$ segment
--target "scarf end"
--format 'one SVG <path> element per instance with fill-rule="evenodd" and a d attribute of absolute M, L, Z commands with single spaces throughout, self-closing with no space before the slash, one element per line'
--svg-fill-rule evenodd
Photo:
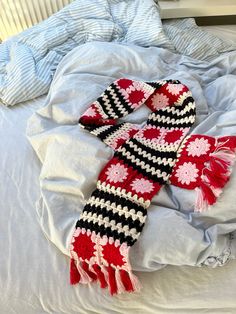
<path fill-rule="evenodd" d="M 195 205 L 195 211 L 200 212 L 207 210 L 209 206 L 214 204 L 217 200 L 217 198 L 221 195 L 222 191 L 226 184 L 229 180 L 232 172 L 232 167 L 235 162 L 235 145 L 236 145 L 234 136 L 231 138 L 229 137 L 226 142 L 219 142 L 214 152 L 210 154 L 210 157 L 208 166 L 204 168 L 202 173 L 200 186 L 195 188 L 196 193 L 197 193 Z"/>
<path fill-rule="evenodd" d="M 74 285 L 78 283 L 87 284 L 96 281 L 100 283 L 100 288 L 108 288 L 111 295 L 118 294 L 126 292 L 136 292 L 140 291 L 141 286 L 136 276 L 130 271 L 123 269 L 116 268 L 110 265 L 107 266 L 95 264 L 91 265 L 84 261 L 76 262 L 72 257 L 70 268 L 70 284 Z"/>

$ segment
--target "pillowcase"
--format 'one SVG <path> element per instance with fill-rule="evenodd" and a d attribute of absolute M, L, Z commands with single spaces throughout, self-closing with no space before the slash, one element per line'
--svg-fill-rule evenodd
<path fill-rule="evenodd" d="M 172 42 L 177 52 L 180 54 L 186 55 L 196 59 L 203 60 L 209 60 L 220 55 L 225 52 L 236 50 L 236 44 L 232 42 L 222 39 L 206 31 L 197 25 L 194 18 L 188 18 L 186 19 L 175 19 L 167 20 L 163 21 L 163 25 L 164 31 L 169 38 Z"/>

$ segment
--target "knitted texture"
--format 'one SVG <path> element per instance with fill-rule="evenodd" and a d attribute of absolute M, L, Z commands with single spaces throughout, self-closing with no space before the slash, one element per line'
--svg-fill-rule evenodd
<path fill-rule="evenodd" d="M 119 79 L 111 84 L 80 118 L 79 122 L 81 126 L 98 137 L 105 143 L 114 149 L 114 156 L 105 166 L 100 173 L 95 190 L 87 202 L 77 223 L 70 247 L 71 257 L 71 283 L 88 283 L 92 281 L 99 281 L 102 288 L 108 287 L 111 294 L 120 293 L 126 291 L 138 291 L 140 287 L 139 281 L 133 273 L 129 261 L 129 249 L 137 240 L 144 226 L 147 214 L 147 210 L 154 195 L 158 193 L 162 185 L 171 183 L 186 189 L 196 189 L 198 194 L 197 209 L 206 208 L 208 204 L 213 204 L 216 199 L 208 199 L 205 186 L 215 195 L 219 195 L 219 190 L 227 182 L 235 146 L 235 141 L 227 138 L 217 140 L 210 137 L 198 135 L 186 136 L 195 120 L 195 104 L 191 93 L 186 86 L 177 81 L 140 82 L 127 79 Z M 117 123 L 117 119 L 124 117 L 144 104 L 151 110 L 146 123 L 142 128 L 130 123 Z M 208 173 L 217 169 L 220 173 L 227 168 L 227 179 L 218 182 L 212 191 Z M 217 154 L 217 149 L 222 151 L 217 157 L 219 162 L 211 162 Z M 227 153 L 219 148 L 226 147 Z"/>
<path fill-rule="evenodd" d="M 222 192 L 222 189 L 229 180 L 232 170 L 232 166 L 235 161 L 236 136 L 227 136 L 215 138 L 213 137 L 202 135 L 190 135 L 185 138 L 178 151 L 178 158 L 170 178 L 170 183 L 179 187 L 196 191 L 195 211 L 201 212 L 208 209 L 209 205 L 213 205 Z"/>

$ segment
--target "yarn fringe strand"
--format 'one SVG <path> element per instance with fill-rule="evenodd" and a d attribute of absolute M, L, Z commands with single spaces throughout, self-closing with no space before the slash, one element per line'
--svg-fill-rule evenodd
<path fill-rule="evenodd" d="M 70 276 L 70 283 L 73 285 L 78 283 L 82 283 L 86 284 L 92 282 L 98 281 L 101 288 L 108 288 L 111 295 L 118 294 L 125 292 L 136 292 L 140 291 L 141 286 L 136 276 L 130 271 L 122 269 L 115 268 L 111 265 L 107 266 L 101 266 L 97 264 L 91 265 L 84 261 L 80 262 L 77 262 L 73 259 L 71 259 Z"/>
<path fill-rule="evenodd" d="M 232 142 L 230 139 L 224 143 L 218 142 L 215 150 L 210 156 L 209 164 L 203 169 L 201 178 L 202 178 L 201 186 L 195 189 L 196 193 L 195 211 L 201 212 L 207 210 L 209 205 L 213 205 L 222 192 L 222 190 L 226 184 L 229 180 L 232 171 L 232 167 L 235 162 L 235 142 Z"/>

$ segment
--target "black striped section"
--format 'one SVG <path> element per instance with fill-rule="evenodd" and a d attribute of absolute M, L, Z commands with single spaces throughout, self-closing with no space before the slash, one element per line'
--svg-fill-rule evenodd
<path fill-rule="evenodd" d="M 147 158 L 142 155 L 141 155 L 126 143 L 122 145 L 122 148 L 125 148 L 127 152 L 129 152 L 137 159 L 144 162 L 145 164 L 146 165 L 150 165 L 148 166 L 153 167 L 157 170 L 158 168 L 162 172 L 170 173 L 173 167 L 172 167 L 169 165 L 159 164 L 156 162 Z M 117 156 L 121 159 L 123 159 L 125 156 L 126 160 L 128 158 L 121 153 L 123 152 L 117 151 L 116 156 Z"/>
<path fill-rule="evenodd" d="M 158 121 L 154 121 L 150 119 L 150 120 L 147 121 L 147 125 L 150 125 L 158 127 L 163 127 L 167 129 L 170 128 L 177 127 L 185 128 L 189 128 L 193 125 L 193 121 L 192 123 L 191 121 L 178 124 L 173 124 L 170 122 L 166 123 L 168 122 Z"/>
<path fill-rule="evenodd" d="M 148 120 L 153 120 L 152 117 L 152 116 L 156 115 L 160 115 L 162 117 L 166 117 L 164 118 L 170 117 L 172 119 L 178 120 L 184 118 L 192 116 L 195 116 L 195 108 L 191 108 L 190 110 L 183 114 L 178 115 L 177 113 L 169 112 L 166 110 L 160 110 L 156 111 L 151 114 L 151 118 Z M 176 126 L 178 126 L 177 124 Z"/>
<path fill-rule="evenodd" d="M 166 84 L 165 82 L 165 84 L 161 84 L 157 82 L 144 82 L 147 84 L 156 89 L 158 89 L 162 87 L 162 86 Z"/>
<path fill-rule="evenodd" d="M 158 89 L 168 83 L 171 84 L 183 84 L 178 80 L 166 80 L 162 81 L 162 84 L 161 84 L 157 82 L 144 82 L 147 84 L 155 88 L 156 89 Z"/>
<path fill-rule="evenodd" d="M 118 118 L 124 116 L 124 112 L 123 114 L 119 109 L 120 106 L 123 110 L 123 108 L 129 113 L 133 112 L 133 110 L 130 106 L 126 101 L 123 96 L 118 89 L 115 84 L 111 84 L 112 91 L 114 92 L 116 99 L 119 104 L 119 105 L 116 104 L 114 99 L 112 98 L 114 97 L 108 89 L 103 92 L 103 93 L 104 94 L 97 99 L 97 100 L 105 113 L 110 117 L 111 116 L 110 112 L 110 108 Z M 104 97 L 103 95 L 105 95 L 108 97 L 109 101 L 109 109 L 103 98 Z"/>
<path fill-rule="evenodd" d="M 176 159 L 176 152 L 174 151 L 169 152 L 167 151 L 159 151 L 152 148 L 148 147 L 145 145 L 141 143 L 137 140 L 134 138 L 130 138 L 128 142 L 131 142 L 139 147 L 144 151 L 151 154 L 151 156 L 155 156 L 156 158 L 161 157 L 159 158 L 164 158 L 168 159 L 170 158 L 172 159 Z"/>
<path fill-rule="evenodd" d="M 104 225 L 100 225 L 99 227 L 98 223 L 88 222 L 89 221 L 78 220 L 76 226 L 77 229 L 78 227 L 88 229 L 96 232 L 97 235 L 99 232 L 101 237 L 105 235 L 109 237 L 113 237 L 115 241 L 117 239 L 122 243 L 126 242 L 129 246 L 132 246 L 137 240 L 134 239 L 130 236 L 124 236 L 126 235 L 122 232 L 120 233 L 116 230 L 111 230 L 111 228 L 109 227 L 105 227 Z"/>
<path fill-rule="evenodd" d="M 187 106 L 190 102 L 191 103 L 195 104 L 194 101 L 194 99 L 190 96 L 188 96 L 188 98 L 187 96 L 181 104 L 176 104 L 174 107 L 180 111 L 184 110 Z"/>
<path fill-rule="evenodd" d="M 112 86 L 120 103 L 119 102 L 119 107 L 120 107 L 124 108 L 127 112 L 128 114 L 134 111 L 134 109 L 132 109 L 128 102 L 124 99 L 124 96 L 120 93 L 119 88 L 115 85 Z M 119 116 L 119 117 L 123 117 L 124 115 L 124 113 L 120 113 Z"/>
<path fill-rule="evenodd" d="M 166 80 L 167 83 L 174 84 L 183 84 L 178 80 L 173 80 L 169 79 L 171 80 Z"/>
<path fill-rule="evenodd" d="M 133 202 L 128 200 L 125 198 L 121 196 L 116 195 L 112 193 L 107 192 L 96 189 L 92 194 L 91 196 L 98 197 L 102 199 L 103 197 L 103 199 L 111 201 L 111 203 L 116 202 L 114 203 L 119 204 L 122 206 L 126 206 L 135 210 L 135 213 L 139 212 L 138 211 L 142 212 L 142 213 L 144 217 L 147 213 L 147 210 L 141 206 Z"/>
<path fill-rule="evenodd" d="M 112 133 L 117 131 L 117 130 L 121 129 L 124 124 L 125 123 L 123 123 L 119 124 L 110 126 L 110 128 L 106 130 L 103 131 L 97 135 L 98 137 L 104 141 L 107 137 L 109 137 Z"/>
<path fill-rule="evenodd" d="M 116 224 L 121 223 L 122 227 L 123 227 L 126 225 L 128 225 L 129 229 L 135 228 L 137 231 L 137 233 L 141 232 L 142 228 L 142 223 L 138 220 L 133 220 L 132 217 L 125 218 L 124 214 L 120 216 L 118 213 L 115 213 L 111 210 L 107 210 L 106 207 L 102 207 L 102 205 L 97 205 L 87 204 L 83 210 L 88 212 L 86 213 L 90 213 L 98 215 L 102 215 L 103 219 L 106 217 L 110 218 L 109 219 L 109 221 L 114 220 L 116 221 Z M 116 206 L 118 205 L 117 203 Z"/>
<path fill-rule="evenodd" d="M 157 174 L 152 174 L 152 172 L 151 171 L 147 171 L 147 169 L 143 168 L 135 163 L 136 162 L 133 162 L 125 156 L 121 155 L 121 154 L 117 152 L 116 151 L 115 156 L 120 158 L 124 163 L 131 167 L 135 170 L 136 170 L 140 173 L 145 177 L 149 179 L 154 181 L 155 182 L 163 185 L 166 184 L 166 180 L 162 177 L 158 177 Z M 161 171 L 161 168 L 160 169 Z"/>

